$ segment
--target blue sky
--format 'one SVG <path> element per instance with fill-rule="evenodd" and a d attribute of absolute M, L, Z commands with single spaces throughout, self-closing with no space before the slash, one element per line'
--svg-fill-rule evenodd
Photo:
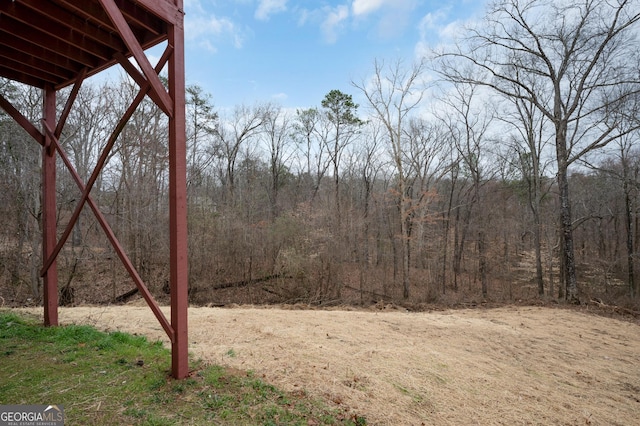
<path fill-rule="evenodd" d="M 288 108 L 305 108 L 319 105 L 326 94 L 333 89 L 356 95 L 350 81 L 360 82 L 373 71 L 373 60 L 394 60 L 400 58 L 411 61 L 426 47 L 445 42 L 465 22 L 481 16 L 484 1 L 461 0 L 446 2 L 427 0 L 348 0 L 314 1 L 270 0 L 185 0 L 186 76 L 188 84 L 197 84 L 212 96 L 212 101 L 217 108 L 229 108 L 241 103 L 274 102 Z"/>

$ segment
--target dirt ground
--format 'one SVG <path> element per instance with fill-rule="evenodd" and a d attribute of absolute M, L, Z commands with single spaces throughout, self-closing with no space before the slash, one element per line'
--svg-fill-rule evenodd
<path fill-rule="evenodd" d="M 302 392 L 321 398 L 366 417 L 369 425 L 637 425 L 640 421 L 640 326 L 630 322 L 596 316 L 560 308 L 536 307 L 515 307 L 411 313 L 399 309 L 379 310 L 300 310 L 276 308 L 238 307 L 234 308 L 189 308 L 190 350 L 195 356 L 211 362 L 254 372 L 269 382 L 287 391 Z M 64 308 L 60 310 L 60 323 L 90 324 L 104 330 L 118 330 L 147 335 L 151 340 L 168 339 L 148 308 L 134 304 L 125 306 Z"/>

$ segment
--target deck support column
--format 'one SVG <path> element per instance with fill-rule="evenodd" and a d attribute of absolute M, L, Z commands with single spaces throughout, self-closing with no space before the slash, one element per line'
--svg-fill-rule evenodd
<path fill-rule="evenodd" d="M 86 203 L 90 206 L 125 268 L 168 336 L 172 346 L 172 376 L 181 380 L 189 375 L 188 352 L 188 280 L 185 77 L 184 32 L 184 0 L 97 0 L 85 5 L 68 0 L 3 2 L 0 12 L 10 27 L 2 29 L 9 34 L 0 37 L 0 77 L 43 89 L 42 132 L 0 93 L 0 106 L 30 135 L 42 146 L 41 161 L 42 176 L 41 219 L 43 265 L 40 271 L 43 282 L 44 325 L 58 326 L 58 270 L 56 261 Z M 103 168 L 118 137 L 146 95 L 167 115 L 169 124 L 169 197 L 171 317 L 169 321 L 138 274 L 90 193 Z M 59 141 L 66 121 L 85 78 L 119 63 L 140 87 L 140 91 L 120 120 L 102 150 L 95 167 L 87 183 L 82 181 Z M 58 238 L 56 195 L 56 161 L 57 155 L 68 169 L 82 194 L 70 219 Z M 167 42 L 165 51 L 154 67 L 145 53 L 145 49 Z M 70 84 L 74 86 L 58 118 L 56 110 L 57 92 Z M 159 74 L 168 63 L 168 89 Z M 49 34 L 55 34 L 56 40 L 51 41 Z"/>
<path fill-rule="evenodd" d="M 55 146 L 51 138 L 45 134 L 45 142 L 42 148 L 42 232 L 43 236 L 42 245 L 43 263 L 47 261 L 54 249 L 57 241 L 56 196 L 56 153 Z M 43 274 L 43 288 L 44 322 L 46 326 L 58 326 L 58 279 L 57 262 L 54 260 Z M 43 116 L 45 121 L 51 125 L 55 126 L 56 120 L 56 92 L 50 85 L 44 88 L 43 105 Z"/>
<path fill-rule="evenodd" d="M 169 94 L 173 104 L 173 116 L 169 118 L 169 182 L 170 226 L 170 260 L 171 324 L 174 331 L 174 340 L 172 344 L 172 374 L 175 379 L 185 378 L 189 374 L 188 357 L 188 264 L 187 227 L 186 145 L 185 90 L 184 35 L 183 13 L 179 13 L 174 24 L 169 28 L 169 43 L 174 49 L 169 61 Z M 177 0 L 178 11 L 183 11 L 182 0 Z"/>

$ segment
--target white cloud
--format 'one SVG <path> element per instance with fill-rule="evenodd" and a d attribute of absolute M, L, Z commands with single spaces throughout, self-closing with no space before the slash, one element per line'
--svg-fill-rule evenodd
<path fill-rule="evenodd" d="M 324 36 L 325 41 L 329 43 L 335 43 L 346 27 L 350 26 L 352 30 L 358 31 L 370 27 L 371 22 L 368 20 L 372 17 L 376 23 L 373 31 L 378 37 L 386 39 L 397 37 L 406 31 L 411 22 L 417 6 L 420 4 L 419 0 L 343 0 L 342 4 L 334 6 L 327 6 L 311 9 L 296 7 L 292 9 L 298 17 L 298 25 L 314 24 L 319 26 Z"/>
<path fill-rule="evenodd" d="M 440 38 L 444 40 L 453 40 L 457 39 L 466 33 L 466 29 L 470 26 L 470 21 L 463 21 L 457 20 L 450 23 L 440 29 L 439 34 Z"/>
<path fill-rule="evenodd" d="M 195 10 L 201 12 L 203 9 L 200 0 L 184 0 L 184 5 L 185 9 L 190 10 Z"/>
<path fill-rule="evenodd" d="M 213 15 L 209 16 L 201 15 L 192 16 L 189 19 L 185 18 L 185 37 L 188 39 L 197 39 L 206 35 L 214 35 L 219 36 L 225 34 L 233 34 L 235 31 L 235 26 L 233 22 L 227 18 L 219 18 Z"/>
<path fill-rule="evenodd" d="M 272 14 L 283 12 L 287 10 L 287 0 L 260 0 L 257 9 L 255 13 L 255 18 L 259 20 L 268 20 Z"/>
<path fill-rule="evenodd" d="M 448 8 L 443 8 L 425 15 L 421 20 L 419 25 L 420 41 L 416 44 L 415 51 L 417 57 L 422 57 L 427 56 L 432 48 L 441 48 L 446 45 L 453 43 L 464 33 L 464 28 L 474 21 L 472 17 L 465 20 L 460 19 L 452 20 L 449 19 L 451 10 Z"/>
<path fill-rule="evenodd" d="M 441 50 L 456 43 L 467 33 L 468 29 L 479 25 L 483 25 L 482 15 L 486 12 L 484 6 L 486 2 L 478 2 L 467 0 L 462 0 L 433 11 L 423 16 L 418 27 L 420 35 L 420 40 L 417 44 L 415 50 L 417 57 L 423 57 L 428 55 L 431 49 Z"/>
<path fill-rule="evenodd" d="M 387 0 L 354 0 L 352 6 L 354 16 L 364 15 L 375 11 L 381 7 Z"/>
<path fill-rule="evenodd" d="M 304 26 L 311 17 L 313 13 L 306 9 L 302 9 L 299 13 L 298 21 L 298 25 L 300 26 Z"/>
<path fill-rule="evenodd" d="M 218 50 L 216 45 L 225 42 L 231 42 L 235 48 L 240 48 L 243 46 L 245 35 L 238 25 L 231 19 L 226 17 L 219 17 L 206 11 L 199 0 L 185 0 L 185 39 L 210 52 L 214 53 Z"/>
<path fill-rule="evenodd" d="M 288 95 L 285 93 L 284 93 L 280 92 L 282 93 L 277 93 L 272 95 L 271 98 L 277 101 L 284 101 L 288 99 Z"/>
<path fill-rule="evenodd" d="M 427 13 L 421 20 L 419 26 L 420 35 L 422 39 L 428 38 L 434 34 L 438 34 L 443 26 L 445 25 L 445 21 L 447 17 L 447 11 L 443 9 L 436 10 L 438 11 Z"/>
<path fill-rule="evenodd" d="M 403 34 L 415 18 L 415 10 L 421 3 L 417 0 L 354 0 L 352 4 L 352 11 L 353 15 L 356 20 L 365 21 L 372 16 L 377 20 L 376 33 L 378 37 L 385 39 L 393 38 Z"/>
<path fill-rule="evenodd" d="M 327 14 L 321 26 L 325 39 L 329 43 L 335 43 L 338 37 L 338 33 L 340 29 L 349 16 L 349 8 L 345 5 L 340 5 L 333 8 L 326 8 Z"/>
<path fill-rule="evenodd" d="M 203 39 L 198 42 L 199 46 L 206 51 L 212 53 L 217 53 L 218 49 L 210 40 L 206 39 Z"/>

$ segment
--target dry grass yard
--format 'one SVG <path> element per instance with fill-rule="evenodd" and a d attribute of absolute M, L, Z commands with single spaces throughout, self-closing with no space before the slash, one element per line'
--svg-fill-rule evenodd
<path fill-rule="evenodd" d="M 210 362 L 254 372 L 282 389 L 325 399 L 366 417 L 369 425 L 636 425 L 640 418 L 640 325 L 561 308 L 521 307 L 412 313 L 399 310 L 302 310 L 252 307 L 208 308 L 190 308 L 190 349 L 195 356 Z M 104 330 L 118 330 L 146 335 L 151 339 L 167 339 L 148 308 L 134 304 L 125 306 L 63 308 L 60 312 L 61 324 L 88 324 Z"/>

